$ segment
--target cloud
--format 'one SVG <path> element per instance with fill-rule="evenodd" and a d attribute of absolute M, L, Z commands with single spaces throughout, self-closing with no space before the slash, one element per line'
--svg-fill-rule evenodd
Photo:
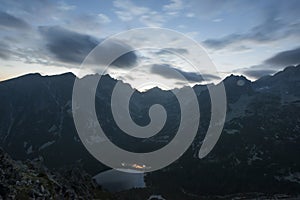
<path fill-rule="evenodd" d="M 4 60 L 8 60 L 9 56 L 9 53 L 7 52 L 8 51 L 2 48 L 0 48 L 0 58 Z"/>
<path fill-rule="evenodd" d="M 69 5 L 64 2 L 59 2 L 58 5 L 58 9 L 62 10 L 63 11 L 68 11 L 76 9 L 76 6 L 74 5 Z"/>
<path fill-rule="evenodd" d="M 286 51 L 281 52 L 266 60 L 265 61 L 266 65 L 267 64 L 278 66 L 282 66 L 295 65 L 300 64 L 300 47 L 298 47 L 298 48 Z"/>
<path fill-rule="evenodd" d="M 81 63 L 90 51 L 98 44 L 97 40 L 87 35 L 80 34 L 72 31 L 67 30 L 57 26 L 45 27 L 39 27 L 39 30 L 46 40 L 47 44 L 47 48 L 55 55 L 58 60 L 69 63 Z"/>
<path fill-rule="evenodd" d="M 0 4 L 2 9 L 4 10 L 8 10 L 12 13 L 17 13 L 25 17 L 31 16 L 40 17 L 40 19 L 45 18 L 47 15 L 47 19 L 51 19 L 52 16 L 57 16 L 59 11 L 65 12 L 66 11 L 60 9 L 60 5 L 56 5 L 58 4 L 53 1 L 45 0 L 25 0 L 27 1 L 21 0 L 8 0 L 10 1 L 4 0 L 0 0 Z"/>
<path fill-rule="evenodd" d="M 10 56 L 11 52 L 10 53 L 9 46 L 7 44 L 2 41 L 0 41 L 0 58 L 4 60 L 8 60 Z"/>
<path fill-rule="evenodd" d="M 30 27 L 30 26 L 27 22 L 22 19 L 16 17 L 12 15 L 7 13 L 0 10 L 0 27 L 8 28 L 21 29 L 29 29 Z"/>
<path fill-rule="evenodd" d="M 164 48 L 157 52 L 158 55 L 170 54 L 177 53 L 181 55 L 184 54 L 188 54 L 188 50 L 184 48 Z"/>
<path fill-rule="evenodd" d="M 165 21 L 164 16 L 159 13 L 155 11 L 151 11 L 151 12 L 145 14 L 140 17 L 140 22 L 145 25 L 151 27 L 158 27 L 162 26 Z"/>
<path fill-rule="evenodd" d="M 225 19 L 221 18 L 215 18 L 217 19 L 213 19 L 212 21 L 217 23 L 220 22 L 221 22 Z"/>
<path fill-rule="evenodd" d="M 187 12 L 186 17 L 191 18 L 195 17 L 196 15 L 193 13 L 188 13 Z"/>
<path fill-rule="evenodd" d="M 257 79 L 262 77 L 265 76 L 273 74 L 277 71 L 276 70 L 268 69 L 250 69 L 252 68 L 242 71 L 243 74 L 249 77 L 251 77 Z"/>
<path fill-rule="evenodd" d="M 280 52 L 273 56 L 267 59 L 261 64 L 241 69 L 235 71 L 239 72 L 245 75 L 256 79 L 261 77 L 264 76 L 273 74 L 279 70 L 285 67 L 293 65 L 297 65 L 300 64 L 300 47 L 294 49 Z"/>
<path fill-rule="evenodd" d="M 173 67 L 167 64 L 155 64 L 151 66 L 151 73 L 157 74 L 165 78 L 172 79 L 174 79 L 183 80 L 184 82 L 184 78 L 187 80 L 191 82 L 199 82 L 215 80 L 220 79 L 218 76 L 208 74 L 204 74 L 200 75 L 199 73 L 191 72 L 186 72 L 179 69 Z M 176 74 L 179 73 L 185 77 L 183 78 L 182 78 Z"/>
<path fill-rule="evenodd" d="M 206 46 L 213 49 L 221 49 L 228 46 L 228 45 L 241 40 L 242 39 L 242 35 L 238 34 L 231 34 L 229 35 L 219 39 L 208 39 L 203 42 L 205 46 Z"/>
<path fill-rule="evenodd" d="M 38 43 L 36 43 L 40 40 L 37 40 L 38 36 L 35 32 L 31 31 L 28 33 L 27 31 L 26 33 L 22 32 L 16 35 L 14 34 L 9 35 L 11 36 L 4 36 L 0 42 L 0 58 L 3 60 L 7 61 L 9 63 L 10 61 L 19 62 L 27 64 L 39 64 L 47 66 L 52 65 L 58 67 L 63 67 L 60 63 L 56 62 L 50 56 L 49 58 L 49 53 L 43 48 L 39 48 Z M 22 67 L 22 63 L 20 67 L 21 68 Z"/>
<path fill-rule="evenodd" d="M 39 27 L 39 31 L 46 40 L 46 46 L 49 51 L 54 55 L 57 60 L 67 63 L 74 64 L 80 64 L 90 52 L 93 49 L 99 44 L 98 40 L 88 35 L 82 34 L 62 28 L 57 26 Z M 134 52 L 130 52 L 121 56 L 112 63 L 113 66 L 122 67 L 129 67 L 137 62 L 137 57 Z M 130 50 L 131 48 L 127 45 L 119 41 L 117 41 L 110 43 L 110 46 L 103 47 L 105 48 L 103 53 L 111 53 L 119 50 L 120 49 L 126 49 Z M 95 60 L 101 64 L 101 60 Z"/>
<path fill-rule="evenodd" d="M 244 4 L 248 3 L 246 1 L 224 0 L 207 0 L 195 1 L 191 0 L 189 1 L 185 1 L 186 6 L 189 7 L 191 12 L 196 13 L 196 17 L 201 19 L 210 20 L 213 18 L 217 17 L 222 14 L 223 11 L 227 12 L 232 10 L 236 7 L 241 8 Z"/>
<path fill-rule="evenodd" d="M 163 10 L 167 12 L 167 14 L 172 15 L 177 15 L 179 11 L 183 9 L 184 8 L 184 4 L 183 4 L 182 0 L 170 0 L 170 3 L 168 4 L 163 6 Z"/>
<path fill-rule="evenodd" d="M 100 13 L 99 15 L 98 13 L 98 18 L 100 19 L 101 23 L 106 24 L 110 23 L 111 21 L 111 19 L 107 16 L 104 14 Z"/>
<path fill-rule="evenodd" d="M 140 6 L 135 5 L 134 3 L 129 0 L 117 0 L 113 2 L 113 4 L 117 9 L 116 13 L 119 18 L 123 21 L 128 21 L 133 20 L 135 16 L 139 16 L 144 14 L 150 11 L 148 8 Z"/>
<path fill-rule="evenodd" d="M 111 19 L 106 15 L 102 13 L 97 14 L 91 13 L 81 13 L 73 16 L 68 21 L 68 22 L 64 27 L 80 33 L 92 35 L 97 35 L 102 34 L 104 29 L 111 21 Z"/>
<path fill-rule="evenodd" d="M 263 22 L 244 33 L 233 33 L 217 39 L 208 39 L 203 42 L 207 47 L 214 49 L 220 49 L 225 48 L 231 45 L 238 44 L 245 42 L 265 43 L 283 39 L 290 36 L 294 36 L 298 37 L 300 33 L 300 22 L 285 22 L 282 18 L 278 17 L 279 14 L 276 9 L 270 8 L 266 14 L 266 16 Z"/>
<path fill-rule="evenodd" d="M 147 26 L 155 26 L 153 27 L 161 26 L 165 21 L 164 17 L 159 13 L 156 11 L 152 10 L 148 7 L 138 6 L 131 1 L 129 0 L 114 0 L 113 4 L 115 8 L 115 13 L 121 21 L 128 22 L 138 19 L 141 23 Z"/>

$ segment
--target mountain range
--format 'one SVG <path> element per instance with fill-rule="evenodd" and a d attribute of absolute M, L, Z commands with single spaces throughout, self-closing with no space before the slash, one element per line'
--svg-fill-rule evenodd
<path fill-rule="evenodd" d="M 213 150 L 204 158 L 200 160 L 197 155 L 209 124 L 211 108 L 209 94 L 206 85 L 195 85 L 193 89 L 197 96 L 201 112 L 201 120 L 197 135 L 191 146 L 180 159 L 167 167 L 158 171 L 145 174 L 147 187 L 157 190 L 173 199 L 197 199 L 198 195 L 249 193 L 263 193 L 272 194 L 276 193 L 289 194 L 299 193 L 300 187 L 300 65 L 288 67 L 272 76 L 265 76 L 253 82 L 242 76 L 230 75 L 223 80 L 227 97 L 227 109 L 226 122 L 220 138 Z M 66 167 L 79 166 L 92 175 L 96 174 L 108 168 L 90 155 L 84 147 L 77 134 L 72 115 L 72 90 L 76 76 L 71 73 L 52 76 L 42 76 L 38 74 L 30 74 L 9 80 L 0 82 L 0 146 L 15 159 L 19 160 L 34 159 L 42 157 L 46 166 L 51 169 L 57 169 Z M 109 139 L 122 148 L 136 152 L 146 152 L 161 148 L 171 141 L 180 123 L 180 111 L 178 102 L 172 91 L 165 91 L 158 88 L 153 88 L 145 92 L 135 90 L 130 101 L 130 113 L 134 121 L 141 126 L 149 123 L 148 111 L 151 105 L 158 103 L 164 106 L 168 114 L 168 118 L 164 127 L 158 134 L 150 138 L 144 139 L 134 138 L 124 134 L 115 123 L 111 112 L 110 101 L 113 88 L 118 81 L 105 74 L 98 86 L 96 96 L 96 108 L 98 119 Z"/>

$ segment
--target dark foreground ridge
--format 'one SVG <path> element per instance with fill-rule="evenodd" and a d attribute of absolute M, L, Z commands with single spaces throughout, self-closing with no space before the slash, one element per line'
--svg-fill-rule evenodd
<path fill-rule="evenodd" d="M 111 196 L 107 193 L 103 192 L 97 185 L 92 182 L 91 176 L 78 168 L 68 169 L 62 169 L 61 172 L 48 170 L 43 164 L 42 158 L 32 160 L 28 160 L 23 162 L 19 161 L 15 161 L 6 153 L 1 148 L 0 150 L 0 199 L 17 199 L 17 200 L 34 199 L 107 199 Z"/>

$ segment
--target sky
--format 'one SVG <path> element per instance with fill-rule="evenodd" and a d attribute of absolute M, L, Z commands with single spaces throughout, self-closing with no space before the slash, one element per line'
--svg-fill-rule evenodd
<path fill-rule="evenodd" d="M 171 41 L 162 37 L 157 41 L 166 46 L 165 50 L 143 50 L 130 52 L 116 60 L 107 72 L 114 77 L 128 82 L 136 88 L 148 79 L 169 82 L 171 86 L 178 87 L 188 84 L 204 83 L 203 75 L 209 81 L 217 80 L 231 74 L 243 75 L 252 80 L 256 79 L 265 75 L 273 74 L 289 65 L 296 65 L 300 63 L 300 14 L 298 10 L 300 6 L 300 0 L 266 0 L 262 1 L 234 0 L 143 0 L 91 0 L 87 1 L 79 0 L 50 0 L 0 0 L 0 81 L 19 76 L 24 74 L 37 72 L 43 75 L 50 75 L 71 72 L 77 75 L 98 72 L 94 70 L 81 70 L 81 64 L 91 50 L 111 36 L 119 33 L 137 28 L 152 27 L 167 28 L 183 34 L 201 45 L 216 67 L 217 73 L 201 74 L 190 67 L 177 55 L 184 55 L 191 56 L 193 51 L 188 44 L 181 43 L 181 48 L 169 49 L 167 44 Z M 113 41 L 104 48 L 104 52 L 111 52 L 121 49 L 132 49 L 131 45 L 133 38 L 123 38 L 124 40 Z M 184 76 L 186 80 L 171 76 L 168 70 L 174 70 Z M 138 42 L 147 43 L 147 37 L 157 37 L 150 34 Z"/>

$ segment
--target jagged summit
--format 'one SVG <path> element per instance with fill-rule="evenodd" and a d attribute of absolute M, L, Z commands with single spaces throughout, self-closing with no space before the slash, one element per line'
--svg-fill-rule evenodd
<path fill-rule="evenodd" d="M 273 75 L 264 76 L 257 80 L 252 83 L 254 83 L 258 84 L 270 81 L 271 79 L 273 80 L 277 78 L 278 76 L 281 80 L 283 78 L 288 79 L 292 77 L 295 79 L 296 78 L 300 77 L 300 64 L 296 66 L 289 66 L 278 72 Z M 64 73 L 56 75 L 46 75 L 44 76 L 39 73 L 33 73 L 24 75 L 14 78 L 0 82 L 1 83 L 10 82 L 16 80 L 34 79 L 46 78 L 50 79 L 63 77 L 64 78 L 68 77 L 69 78 L 73 78 L 77 77 L 71 72 L 66 72 L 68 73 Z M 252 82 L 243 75 L 237 75 L 231 74 L 223 79 L 223 83 L 225 84 L 229 84 L 241 86 L 248 85 Z M 102 75 L 102 82 L 103 81 L 121 81 L 114 78 L 108 74 L 104 74 L 106 75 Z M 192 87 L 197 90 L 202 90 L 202 88 L 212 84 L 204 85 L 200 84 L 196 84 L 196 85 Z M 100 74 L 92 74 L 82 77 L 82 80 L 83 79 L 96 76 L 101 76 Z M 145 91 L 154 90 L 152 91 L 157 90 L 165 91 L 160 88 L 156 86 L 156 87 L 147 90 Z M 179 87 L 175 90 L 180 89 Z"/>

